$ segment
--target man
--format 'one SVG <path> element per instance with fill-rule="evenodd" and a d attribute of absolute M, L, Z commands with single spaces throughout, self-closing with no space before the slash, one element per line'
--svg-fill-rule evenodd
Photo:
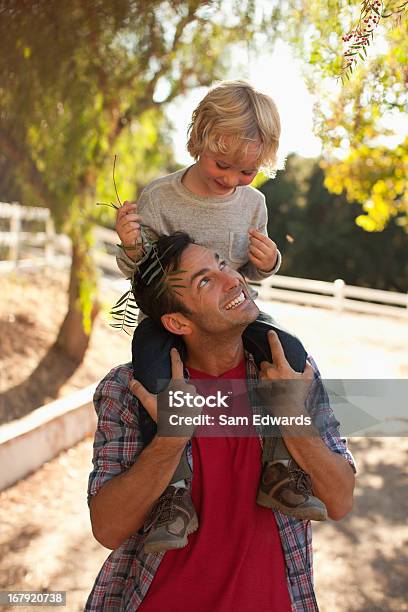
<path fill-rule="evenodd" d="M 184 610 L 228 612 L 233 609 L 286 612 L 318 610 L 312 583 L 310 524 L 257 505 L 255 500 L 260 471 L 260 442 L 258 438 L 190 438 L 191 433 L 170 437 L 155 436 L 144 448 L 138 425 L 138 403 L 131 390 L 155 419 L 157 411 L 156 397 L 147 392 L 140 383 L 131 380 L 131 365 L 116 368 L 100 384 L 94 397 L 99 420 L 94 451 L 94 467 L 89 484 L 90 507 L 93 532 L 99 542 L 114 551 L 103 566 L 86 606 L 86 610 L 117 610 L 155 612 L 164 609 L 176 612 Z M 250 298 L 244 281 L 239 273 L 230 269 L 209 249 L 193 244 L 184 233 L 182 241 L 179 234 L 173 238 L 179 247 L 174 259 L 164 266 L 164 299 L 151 301 L 152 286 L 139 289 L 139 305 L 152 316 L 158 316 L 157 308 L 162 309 L 160 319 L 166 329 L 182 337 L 186 346 L 185 373 L 179 353 L 173 348 L 171 355 L 173 382 L 186 386 L 183 375 L 240 378 L 243 367 L 249 391 L 258 379 L 277 381 L 290 379 L 310 385 L 312 377 L 319 379 L 316 366 L 307 365 L 303 374 L 296 373 L 287 362 L 277 334 L 269 333 L 272 363 L 263 362 L 259 373 L 252 357 L 244 351 L 242 335 L 247 325 L 256 319 L 259 310 Z M 294 436 L 289 428 L 282 428 L 283 439 L 293 458 L 310 477 L 314 492 L 324 503 L 331 519 L 339 520 L 351 510 L 354 484 L 354 463 L 344 441 L 340 437 L 325 394 L 319 391 L 307 400 L 309 413 L 328 424 L 322 435 Z M 185 548 L 164 553 L 144 553 L 142 529 L 153 505 L 167 487 L 186 448 L 193 469 L 192 496 L 201 523 Z M 176 297 L 169 278 L 175 266 L 182 276 Z M 173 237 L 158 240 L 158 251 L 164 253 Z M 304 406 L 295 400 L 292 414 L 303 414 Z"/>

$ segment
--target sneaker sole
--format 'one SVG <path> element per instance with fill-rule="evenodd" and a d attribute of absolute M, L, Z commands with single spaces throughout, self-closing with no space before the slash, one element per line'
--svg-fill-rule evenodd
<path fill-rule="evenodd" d="M 307 509 L 291 508 L 282 504 L 278 501 L 270 498 L 267 494 L 262 491 L 258 491 L 256 500 L 259 506 L 277 510 L 286 515 L 302 520 L 325 521 L 328 517 L 327 510 L 314 508 L 314 509 L 309 508 Z"/>
<path fill-rule="evenodd" d="M 165 552 L 169 550 L 178 549 L 184 548 L 187 544 L 188 540 L 187 536 L 194 532 L 198 529 L 199 524 L 197 515 L 194 515 L 190 521 L 189 525 L 187 527 L 185 536 L 181 539 L 171 541 L 167 540 L 158 540 L 151 542 L 146 543 L 144 546 L 144 552 L 149 553 L 154 553 Z"/>

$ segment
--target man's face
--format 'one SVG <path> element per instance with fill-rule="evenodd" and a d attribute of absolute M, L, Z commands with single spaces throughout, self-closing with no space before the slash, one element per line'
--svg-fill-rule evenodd
<path fill-rule="evenodd" d="M 178 290 L 182 303 L 193 313 L 186 316 L 191 324 L 191 329 L 212 334 L 239 329 L 243 330 L 247 325 L 255 320 L 259 311 L 253 300 L 249 298 L 248 289 L 242 276 L 231 268 L 212 251 L 204 247 L 196 245 L 189 245 L 181 257 L 180 268 L 187 271 L 181 275 L 183 279 L 179 284 L 184 286 Z"/>

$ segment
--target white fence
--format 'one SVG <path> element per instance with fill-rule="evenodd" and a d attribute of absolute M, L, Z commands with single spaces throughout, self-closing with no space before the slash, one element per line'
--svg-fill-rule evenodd
<path fill-rule="evenodd" d="M 290 277 L 278 275 L 264 280 L 256 287 L 261 299 L 289 302 L 333 309 L 339 312 L 344 310 L 389 316 L 408 317 L 408 294 L 346 285 L 344 281 L 340 279 L 330 282 Z M 110 246 L 117 244 L 118 238 L 114 231 L 99 227 L 96 231 L 97 242 Z M 113 257 L 98 251 L 98 262 L 103 267 L 116 269 L 116 264 Z"/>
<path fill-rule="evenodd" d="M 8 271 L 19 268 L 39 267 L 43 265 L 50 266 L 64 266 L 69 265 L 70 241 L 66 236 L 56 235 L 53 221 L 50 215 L 50 211 L 46 208 L 21 206 L 17 203 L 0 203 L 0 255 L 0 271 Z"/>
<path fill-rule="evenodd" d="M 115 231 L 100 226 L 96 226 L 94 232 L 96 243 L 94 253 L 94 257 L 98 267 L 107 272 L 116 276 L 121 274 L 116 263 L 115 254 L 115 247 L 120 241 Z"/>
<path fill-rule="evenodd" d="M 328 282 L 277 275 L 261 282 L 257 287 L 261 299 L 287 302 L 333 309 L 338 312 L 345 310 L 387 316 L 408 317 L 408 294 L 347 285 L 340 278 L 332 282 Z M 0 271 L 31 265 L 69 265 L 69 240 L 66 236 L 56 235 L 48 209 L 21 206 L 17 204 L 0 203 L 0 219 L 10 219 L 10 228 L 6 231 L 0 231 L 0 245 L 9 245 L 9 261 L 0 261 Z M 97 264 L 103 270 L 114 274 L 118 273 L 113 251 L 119 239 L 114 231 L 98 226 L 95 230 L 96 246 L 93 253 Z M 43 231 L 29 232 L 23 231 L 22 227 L 23 221 L 41 221 L 44 225 Z M 27 255 L 33 253 L 35 248 L 37 253 L 34 259 L 27 259 Z M 39 246 L 43 251 L 38 256 Z"/>
<path fill-rule="evenodd" d="M 17 203 L 6 203 L 0 202 L 0 272 L 8 272 L 15 269 L 36 268 L 43 266 L 58 267 L 69 267 L 71 262 L 71 242 L 68 236 L 56 233 L 49 209 L 38 207 L 32 207 L 22 206 Z M 105 270 L 119 274 L 112 252 L 113 245 L 118 241 L 114 231 L 99 227 L 95 230 L 96 244 L 94 255 L 98 266 Z M 35 230 L 25 227 L 33 222 L 37 226 Z M 3 246 L 4 253 L 1 252 Z"/>
<path fill-rule="evenodd" d="M 299 304 L 333 309 L 338 312 L 345 310 L 363 313 L 397 317 L 408 317 L 408 294 L 360 287 L 345 284 L 344 280 L 338 279 L 333 282 L 320 281 L 309 279 L 296 278 L 279 275 L 263 280 L 257 288 L 261 299 L 288 302 Z"/>

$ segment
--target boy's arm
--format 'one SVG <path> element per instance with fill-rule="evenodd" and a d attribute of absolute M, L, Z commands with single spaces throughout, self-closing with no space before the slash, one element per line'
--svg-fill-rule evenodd
<path fill-rule="evenodd" d="M 115 229 L 121 242 L 120 246 L 128 258 L 132 261 L 136 261 L 139 259 L 141 252 L 141 228 L 142 218 L 138 212 L 138 206 L 137 202 L 133 202 L 125 201 L 122 206 L 119 207 L 116 218 Z"/>
<path fill-rule="evenodd" d="M 249 230 L 248 235 L 249 240 L 248 261 L 238 271 L 250 280 L 261 280 L 277 273 L 281 264 L 282 257 L 275 243 L 268 235 L 267 230 L 268 216 L 264 195 L 258 192 L 260 197 L 259 205 L 252 220 L 252 226 Z"/>
<path fill-rule="evenodd" d="M 153 207 L 150 204 L 148 195 L 144 189 L 137 204 L 138 218 L 140 221 L 132 221 L 133 226 L 126 230 L 129 224 L 126 225 L 126 214 L 123 221 L 123 213 L 126 213 L 127 208 L 135 209 L 135 203 L 125 203 L 118 212 L 116 224 L 116 229 L 122 244 L 126 246 L 135 247 L 127 250 L 122 246 L 117 246 L 115 251 L 117 265 L 119 269 L 126 278 L 130 278 L 134 271 L 135 265 L 141 258 L 143 254 L 142 245 L 137 243 L 140 239 L 140 228 L 135 226 L 142 224 L 149 227 L 149 236 L 152 240 L 160 233 L 154 213 Z"/>
<path fill-rule="evenodd" d="M 116 245 L 115 250 L 116 262 L 119 269 L 126 278 L 130 278 L 132 276 L 135 266 L 135 261 L 129 258 L 121 247 L 117 246 Z"/>
<path fill-rule="evenodd" d="M 117 264 L 120 270 L 126 278 L 130 278 L 133 274 L 136 265 L 138 261 L 142 258 L 143 252 L 142 244 L 140 244 L 140 248 L 136 249 L 134 259 L 130 258 L 126 253 L 125 248 L 118 246 L 116 248 L 116 258 Z M 150 227 L 144 227 L 144 230 L 147 235 L 149 240 L 153 241 L 153 240 L 157 239 L 158 234 Z"/>
<path fill-rule="evenodd" d="M 266 271 L 260 270 L 253 262 L 249 261 L 241 267 L 238 271 L 245 276 L 248 280 L 262 280 L 271 276 L 277 273 L 280 268 L 282 260 L 281 252 L 278 249 L 276 252 L 276 262 L 274 267 L 270 271 Z"/>

